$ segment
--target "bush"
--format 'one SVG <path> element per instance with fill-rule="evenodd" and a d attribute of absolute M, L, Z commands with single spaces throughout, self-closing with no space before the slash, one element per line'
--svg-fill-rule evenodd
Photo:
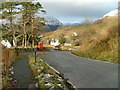
<path fill-rule="evenodd" d="M 64 35 L 64 34 L 61 34 L 59 37 L 60 44 L 64 45 L 65 41 L 66 43 L 66 39 Z"/>

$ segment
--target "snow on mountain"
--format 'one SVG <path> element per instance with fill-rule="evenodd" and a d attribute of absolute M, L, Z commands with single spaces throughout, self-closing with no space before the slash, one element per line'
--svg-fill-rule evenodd
<path fill-rule="evenodd" d="M 111 17 L 118 16 L 118 9 L 115 9 L 111 11 L 104 15 L 102 15 L 104 16 L 96 20 L 95 21 L 94 23 L 98 22 L 102 22 L 100 21 L 102 20 L 106 17 Z"/>
<path fill-rule="evenodd" d="M 60 21 L 53 17 L 45 17 L 46 19 L 46 25 L 62 25 L 62 23 Z"/>
<path fill-rule="evenodd" d="M 107 20 L 104 18 L 108 17 L 109 18 L 118 16 L 118 11 L 119 13 L 118 9 L 115 9 L 111 11 L 104 15 L 100 18 L 95 20 L 96 21 L 92 23 L 99 23 L 105 21 L 103 20 Z"/>
<path fill-rule="evenodd" d="M 46 23 L 46 30 L 44 31 L 48 32 L 56 30 L 61 26 L 63 25 L 60 21 L 53 17 L 45 17 L 46 21 L 45 25 Z"/>
<path fill-rule="evenodd" d="M 118 9 L 115 9 L 111 11 L 103 16 L 103 18 L 107 16 L 118 16 Z"/>

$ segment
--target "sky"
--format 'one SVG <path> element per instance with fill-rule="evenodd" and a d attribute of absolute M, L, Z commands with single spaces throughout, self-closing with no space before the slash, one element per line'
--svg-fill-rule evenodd
<path fill-rule="evenodd" d="M 100 18 L 107 13 L 117 8 L 118 8 L 118 1 L 120 0 L 35 0 L 36 2 L 40 2 L 47 13 L 46 15 L 40 13 L 37 15 L 42 16 L 40 15 L 45 16 L 54 17 L 64 24 L 64 25 L 68 24 L 81 23 L 86 19 L 84 18 L 91 18 L 92 21 L 94 21 Z"/>
<path fill-rule="evenodd" d="M 48 13 L 44 16 L 51 16 L 56 18 L 64 24 L 71 23 L 79 23 L 83 22 L 83 21 L 86 17 L 90 17 L 93 20 L 95 20 L 101 17 L 107 13 L 117 8 L 118 6 L 118 1 L 120 0 L 37 0 L 35 1 L 39 1 L 42 5 L 46 11 Z"/>

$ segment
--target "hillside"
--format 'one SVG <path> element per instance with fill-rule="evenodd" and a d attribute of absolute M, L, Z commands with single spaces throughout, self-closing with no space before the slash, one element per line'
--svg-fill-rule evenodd
<path fill-rule="evenodd" d="M 114 62 L 118 62 L 118 32 L 117 34 L 118 30 L 118 26 L 117 17 L 111 17 L 113 18 L 107 17 L 109 18 L 105 18 L 105 19 L 101 21 L 103 22 L 96 23 L 96 22 L 92 25 L 94 25 L 93 28 L 89 29 L 85 31 L 84 30 L 84 34 L 85 36 L 82 35 L 81 38 L 80 37 L 82 43 L 83 43 L 79 49 L 79 50 L 72 52 L 78 55 L 90 58 L 101 60 Z M 92 35 L 87 35 L 87 34 L 91 34 Z"/>
<path fill-rule="evenodd" d="M 66 27 L 63 29 L 61 29 L 51 32 L 44 34 L 47 36 L 43 39 L 47 39 L 58 38 L 59 40 L 59 36 L 63 34 L 64 34 L 67 39 L 67 40 L 71 40 L 72 42 L 72 39 L 71 38 L 74 32 L 78 34 L 77 39 L 79 39 L 79 43 L 80 45 L 78 50 L 74 51 L 73 52 L 73 53 L 78 55 L 81 56 L 95 59 L 100 60 L 115 62 L 118 62 L 118 56 L 117 58 L 118 52 L 118 41 L 117 43 L 118 37 L 118 32 L 117 34 L 118 28 L 118 18 L 117 16 L 114 16 L 110 17 L 105 17 L 94 22 L 94 23 L 87 25 L 75 25 Z"/>

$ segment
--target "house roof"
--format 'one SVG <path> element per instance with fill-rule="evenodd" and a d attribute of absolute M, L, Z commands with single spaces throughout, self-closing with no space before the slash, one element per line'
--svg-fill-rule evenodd
<path fill-rule="evenodd" d="M 64 43 L 71 43 L 71 41 L 67 41 Z"/>

